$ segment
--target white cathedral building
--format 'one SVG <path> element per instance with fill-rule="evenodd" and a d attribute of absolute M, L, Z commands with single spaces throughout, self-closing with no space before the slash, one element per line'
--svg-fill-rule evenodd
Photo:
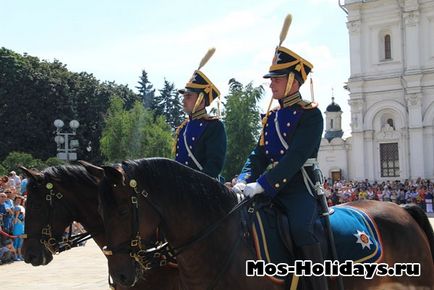
<path fill-rule="evenodd" d="M 332 179 L 362 180 L 366 179 L 373 181 L 415 179 L 419 177 L 433 179 L 434 175 L 434 0 L 346 0 L 343 9 L 348 11 L 347 26 L 349 34 L 351 74 L 346 87 L 349 92 L 349 103 L 351 112 L 351 137 L 344 139 L 341 124 L 341 107 L 333 101 L 326 109 L 326 132 L 322 140 L 318 158 L 324 175 Z"/>

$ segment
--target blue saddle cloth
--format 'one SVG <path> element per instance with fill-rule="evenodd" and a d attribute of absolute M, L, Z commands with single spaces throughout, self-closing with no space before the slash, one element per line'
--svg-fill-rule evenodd
<path fill-rule="evenodd" d="M 343 262 L 347 260 L 351 260 L 358 263 L 369 263 L 378 262 L 382 256 L 382 252 L 381 237 L 377 229 L 375 224 L 367 214 L 361 210 L 350 206 L 335 206 L 334 213 L 330 216 L 330 220 L 333 233 L 339 261 Z M 278 231 L 275 213 L 269 209 L 261 208 L 255 214 L 252 225 L 252 232 L 253 240 L 258 260 L 263 260 L 267 262 L 280 263 L 292 263 L 295 257 L 288 257 L 288 251 L 282 242 Z"/>
<path fill-rule="evenodd" d="M 373 263 L 379 261 L 382 256 L 382 246 L 380 235 L 375 224 L 369 216 L 363 210 L 348 206 L 333 206 L 334 212 L 330 217 L 330 220 L 333 233 L 339 261 L 342 262 L 349 260 L 360 263 Z"/>

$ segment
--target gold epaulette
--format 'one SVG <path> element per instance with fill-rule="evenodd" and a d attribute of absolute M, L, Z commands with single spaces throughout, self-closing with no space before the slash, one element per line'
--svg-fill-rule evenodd
<path fill-rule="evenodd" d="M 214 116 L 206 115 L 201 118 L 202 119 L 209 121 L 215 120 L 219 120 L 222 119 L 218 116 Z"/>
<path fill-rule="evenodd" d="M 318 103 L 314 101 L 314 102 L 307 101 L 302 99 L 303 100 L 300 100 L 297 104 L 301 106 L 304 109 L 308 110 L 313 109 L 318 107 Z"/>

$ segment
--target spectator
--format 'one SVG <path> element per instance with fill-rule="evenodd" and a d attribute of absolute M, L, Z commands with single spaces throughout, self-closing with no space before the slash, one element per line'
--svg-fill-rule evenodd
<path fill-rule="evenodd" d="M 428 192 L 425 196 L 426 212 L 429 213 L 433 213 L 433 194 L 430 192 Z"/>
<path fill-rule="evenodd" d="M 0 264 L 10 263 L 14 261 L 16 256 L 16 253 L 11 240 L 6 240 L 0 249 Z"/>
<path fill-rule="evenodd" d="M 15 171 L 11 171 L 9 175 L 11 180 L 12 178 L 13 180 L 13 185 L 16 189 L 18 193 L 20 192 L 21 184 L 21 178 L 17 175 Z"/>
<path fill-rule="evenodd" d="M 16 261 L 23 261 L 23 258 L 21 253 L 21 249 L 23 241 L 23 240 L 20 236 L 24 234 L 24 225 L 25 209 L 23 205 L 24 203 L 24 198 L 21 196 L 16 196 L 14 200 L 14 214 L 13 229 L 12 234 L 17 237 L 14 241 L 13 245 L 17 252 L 16 259 Z"/>
<path fill-rule="evenodd" d="M 23 177 L 25 178 L 22 178 L 21 184 L 21 188 L 20 192 L 21 196 L 26 196 L 27 194 L 27 181 L 28 183 L 27 177 Z"/>
<path fill-rule="evenodd" d="M 4 230 L 9 233 L 10 233 L 11 229 L 13 214 L 13 206 L 14 208 L 13 201 L 14 195 L 12 190 L 11 189 L 7 189 L 4 193 L 8 196 L 7 197 L 4 201 L 5 211 L 6 209 L 6 215 L 3 216 L 3 220 Z"/>
<path fill-rule="evenodd" d="M 2 176 L 0 179 L 0 192 L 4 192 L 5 190 L 9 188 L 8 177 L 6 176 Z"/>

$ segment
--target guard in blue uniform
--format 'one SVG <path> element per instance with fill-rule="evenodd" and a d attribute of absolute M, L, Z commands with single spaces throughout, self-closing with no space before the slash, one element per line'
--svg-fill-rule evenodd
<path fill-rule="evenodd" d="M 227 139 L 224 124 L 220 121 L 219 116 L 213 117 L 207 114 L 206 107 L 210 105 L 214 99 L 219 98 L 220 92 L 210 80 L 200 70 L 214 53 L 215 49 L 210 49 L 202 60 L 198 69 L 193 74 L 190 80 L 186 85 L 184 89 L 179 90 L 179 93 L 183 94 L 183 102 L 184 110 L 189 116 L 176 130 L 175 160 L 190 167 L 203 172 L 214 178 L 222 179 L 219 175 L 223 168 L 226 153 Z"/>
<path fill-rule="evenodd" d="M 322 228 L 319 219 L 319 203 L 316 197 L 313 186 L 313 166 L 316 162 L 323 129 L 323 119 L 320 111 L 315 103 L 303 100 L 298 88 L 304 83 L 313 67 L 308 61 L 287 48 L 280 46 L 286 36 L 285 32 L 275 53 L 269 72 L 263 77 L 271 79 L 270 87 L 273 94 L 273 98 L 278 100 L 280 107 L 267 113 L 263 118 L 263 127 L 260 139 L 256 147 L 248 158 L 238 178 L 238 182 L 234 187 L 234 191 L 243 191 L 246 196 L 252 197 L 257 194 L 263 194 L 268 196 L 285 210 L 290 222 L 290 228 L 295 244 L 298 248 L 303 260 L 311 260 L 315 263 L 324 261 L 318 237 L 314 233 L 314 228 Z M 327 289 L 327 282 L 325 277 L 312 277 L 306 279 L 307 288 L 316 290 Z M 283 31 L 288 29 L 291 19 L 286 18 Z"/>

